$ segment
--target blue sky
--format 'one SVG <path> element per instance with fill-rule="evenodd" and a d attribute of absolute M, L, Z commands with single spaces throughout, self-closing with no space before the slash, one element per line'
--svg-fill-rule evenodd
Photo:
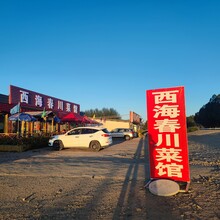
<path fill-rule="evenodd" d="M 114 108 L 125 119 L 129 117 L 129 111 L 134 111 L 146 120 L 146 90 L 179 86 L 185 86 L 186 110 L 186 116 L 194 115 L 202 106 L 208 102 L 212 95 L 220 93 L 220 0 L 150 0 L 139 0 L 133 1 L 123 0 L 8 0 L 8 1 L 0 0 L 0 93 L 9 95 L 9 84 L 79 104 L 82 111 L 91 109 Z"/>

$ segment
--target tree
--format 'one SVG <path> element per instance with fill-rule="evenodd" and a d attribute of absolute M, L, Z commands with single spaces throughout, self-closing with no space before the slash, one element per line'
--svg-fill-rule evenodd
<path fill-rule="evenodd" d="M 93 109 L 87 110 L 85 111 L 85 115 L 89 117 L 93 117 L 95 115 L 96 118 L 114 119 L 121 119 L 121 116 L 120 115 L 115 109 L 111 108 L 103 108 L 100 110 L 96 108 L 97 109 Z"/>
<path fill-rule="evenodd" d="M 195 123 L 194 116 L 192 115 L 188 117 L 187 118 L 187 128 L 192 127 L 193 127 L 197 126 L 196 121 Z"/>
<path fill-rule="evenodd" d="M 195 115 L 195 122 L 205 127 L 210 127 L 208 128 L 215 127 L 220 127 L 220 94 L 218 95 L 214 95 L 210 98 L 209 102 L 202 107 Z"/>

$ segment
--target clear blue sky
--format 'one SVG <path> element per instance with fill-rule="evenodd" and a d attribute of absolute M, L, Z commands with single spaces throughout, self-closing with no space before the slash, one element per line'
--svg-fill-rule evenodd
<path fill-rule="evenodd" d="M 187 116 L 196 114 L 202 106 L 208 102 L 212 95 L 220 93 L 220 0 L 214 0 L 140 0 L 58 0 L 0 0 L 0 93 L 9 95 L 9 84 L 79 104 L 82 111 L 91 109 L 114 108 L 125 118 L 129 118 L 129 111 L 134 111 L 146 120 L 146 90 L 151 89 L 164 88 L 176 86 L 184 86 L 186 98 L 186 112 Z"/>

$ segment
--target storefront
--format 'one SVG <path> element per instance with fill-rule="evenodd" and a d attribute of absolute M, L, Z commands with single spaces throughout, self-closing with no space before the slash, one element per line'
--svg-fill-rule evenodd
<path fill-rule="evenodd" d="M 61 122 L 61 119 L 71 112 L 77 115 L 81 114 L 80 113 L 80 105 L 78 104 L 67 101 L 22 88 L 10 85 L 9 92 L 10 90 L 9 96 L 5 95 L 0 95 L 0 133 L 13 133 L 18 132 L 31 134 L 34 133 L 47 133 L 60 132 L 63 126 Z M 35 120 L 24 120 L 11 116 L 15 116 L 20 114 L 24 113 L 27 115 L 31 115 Z"/>

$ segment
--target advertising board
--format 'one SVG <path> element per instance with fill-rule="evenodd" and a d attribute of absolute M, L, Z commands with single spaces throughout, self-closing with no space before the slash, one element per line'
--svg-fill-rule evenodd
<path fill-rule="evenodd" d="M 130 114 L 130 122 L 134 124 L 140 124 L 141 122 L 141 117 L 136 113 L 132 111 L 131 110 L 129 116 Z"/>
<path fill-rule="evenodd" d="M 166 88 L 150 90 L 146 90 L 147 107 L 148 129 L 149 152 L 150 158 L 150 177 L 154 179 L 168 179 L 172 180 L 177 181 L 189 182 L 190 178 L 189 173 L 188 146 L 187 137 L 186 120 L 185 109 L 185 105 L 184 86 L 179 86 L 181 87 Z"/>
<path fill-rule="evenodd" d="M 70 102 L 56 98 L 46 95 L 36 92 L 22 88 L 10 85 L 9 104 L 14 104 L 18 103 L 23 104 L 27 106 L 37 107 L 44 108 L 47 110 L 65 112 L 69 112 L 80 113 L 80 106 L 81 105 Z"/>

